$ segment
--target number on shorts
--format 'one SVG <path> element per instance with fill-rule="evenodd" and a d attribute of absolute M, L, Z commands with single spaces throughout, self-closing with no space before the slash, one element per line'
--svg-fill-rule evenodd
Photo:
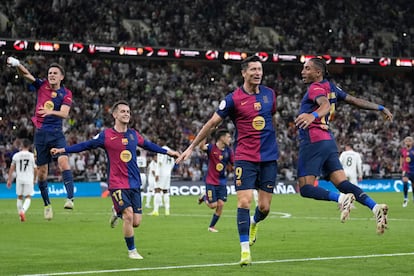
<path fill-rule="evenodd" d="M 120 190 L 116 190 L 112 192 L 112 197 L 118 202 L 122 201 L 122 191 Z"/>

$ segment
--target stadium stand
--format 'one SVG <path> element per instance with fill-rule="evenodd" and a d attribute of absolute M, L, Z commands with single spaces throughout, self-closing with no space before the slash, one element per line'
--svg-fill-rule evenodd
<path fill-rule="evenodd" d="M 347 54 L 355 53 L 373 56 L 390 55 L 413 56 L 413 18 L 408 16 L 413 10 L 412 5 L 403 1 L 375 1 L 366 7 L 359 1 L 319 1 L 317 5 L 308 5 L 309 1 L 247 1 L 173 0 L 167 1 L 126 1 L 122 6 L 110 0 L 89 1 L 86 7 L 83 1 L 58 0 L 37 2 L 6 0 L 0 8 L 0 37 L 51 39 L 49 40 L 112 43 L 128 42 L 143 45 L 161 45 L 174 47 L 235 49 L 266 50 L 261 47 L 282 52 L 303 52 Z M 61 63 L 66 69 L 65 85 L 74 91 L 74 105 L 69 119 L 64 123 L 69 144 L 88 139 L 113 121 L 108 110 L 115 99 L 124 98 L 131 102 L 133 114 L 133 125 L 154 140 L 161 134 L 168 136 L 170 147 L 182 150 L 217 106 L 223 96 L 241 83 L 239 67 L 219 64 L 212 65 L 128 60 L 92 59 L 81 56 L 30 55 L 18 56 L 34 74 L 42 74 L 53 60 Z M 413 79 L 411 70 L 394 72 L 343 68 L 332 72 L 333 79 L 347 91 L 389 106 L 395 116 L 394 123 L 384 124 L 378 113 L 352 110 L 346 105 L 332 123 L 339 146 L 351 141 L 362 154 L 367 167 L 367 177 L 391 176 L 398 171 L 399 144 L 402 139 L 411 133 L 414 117 Z M 0 70 L 0 178 L 4 177 L 17 146 L 17 138 L 32 137 L 31 118 L 35 100 L 34 95 L 12 69 Z M 294 67 L 267 68 L 263 83 L 275 89 L 278 96 L 278 114 L 280 121 L 278 137 L 281 156 L 279 162 L 280 176 L 288 178 L 295 174 L 297 151 L 296 130 L 293 123 L 304 88 L 299 77 L 300 68 Z M 87 163 L 89 176 L 104 179 L 105 161 L 98 151 Z M 197 151 L 191 160 L 181 166 L 175 173 L 175 177 L 190 178 L 187 173 L 197 165 L 202 169 L 206 157 Z M 51 175 L 60 178 L 51 166 Z M 225 122 L 231 130 L 231 123 Z"/>

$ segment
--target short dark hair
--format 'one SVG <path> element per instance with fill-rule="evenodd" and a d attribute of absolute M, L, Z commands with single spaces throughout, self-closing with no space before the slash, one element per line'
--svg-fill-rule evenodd
<path fill-rule="evenodd" d="M 248 57 L 241 62 L 241 69 L 243 70 L 247 69 L 249 63 L 252 62 L 261 62 L 261 60 L 258 56 L 254 55 L 249 57 Z"/>
<path fill-rule="evenodd" d="M 22 141 L 22 147 L 25 148 L 29 148 L 31 144 L 30 140 L 26 138 L 25 137 Z"/>
<path fill-rule="evenodd" d="M 313 57 L 315 58 L 311 58 L 310 61 L 312 61 L 314 65 L 320 69 L 322 71 L 323 77 L 324 78 L 328 77 L 329 73 L 327 69 L 327 65 L 325 60 L 321 58 L 317 57 Z"/>
<path fill-rule="evenodd" d="M 65 71 L 63 67 L 64 66 L 59 65 L 61 64 L 55 63 L 53 63 L 49 65 L 48 72 L 50 68 L 58 68 L 63 76 L 65 76 Z"/>
<path fill-rule="evenodd" d="M 129 106 L 129 103 L 127 101 L 123 100 L 120 100 L 116 102 L 112 105 L 111 112 L 112 113 L 116 110 L 119 105 L 121 104 Z"/>
<path fill-rule="evenodd" d="M 216 141 L 220 139 L 223 136 L 229 133 L 231 133 L 226 129 L 218 129 L 217 131 L 216 129 L 214 136 L 216 140 Z"/>

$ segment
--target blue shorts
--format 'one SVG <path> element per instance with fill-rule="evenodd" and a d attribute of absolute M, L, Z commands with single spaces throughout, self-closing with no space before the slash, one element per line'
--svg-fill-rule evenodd
<path fill-rule="evenodd" d="M 309 176 L 319 176 L 328 177 L 332 172 L 343 169 L 339 159 L 339 155 L 337 146 L 335 140 L 326 140 L 313 143 L 301 144 L 299 148 L 298 167 L 298 177 Z"/>
<path fill-rule="evenodd" d="M 36 158 L 36 164 L 39 166 L 47 164 L 51 162 L 53 158 L 62 155 L 67 155 L 67 153 L 63 153 L 52 157 L 50 150 L 52 148 L 62 148 L 66 147 L 66 140 L 63 132 L 59 131 L 54 132 L 52 131 L 46 131 L 37 129 L 35 132 L 34 137 L 35 154 Z"/>
<path fill-rule="evenodd" d="M 116 190 L 110 190 L 110 194 L 113 202 L 113 205 L 118 215 L 121 215 L 124 209 L 129 208 L 127 207 L 132 207 L 134 213 L 142 214 L 142 206 L 141 193 L 140 189 L 120 189 Z"/>
<path fill-rule="evenodd" d="M 209 203 L 213 203 L 218 201 L 219 199 L 225 202 L 227 201 L 227 186 L 225 185 L 216 185 L 206 184 L 206 198 Z"/>
<path fill-rule="evenodd" d="M 235 187 L 236 191 L 242 190 L 255 189 L 259 189 L 265 191 L 269 193 L 273 193 L 276 181 L 277 173 L 277 161 L 258 162 L 254 162 L 244 161 L 235 161 Z"/>

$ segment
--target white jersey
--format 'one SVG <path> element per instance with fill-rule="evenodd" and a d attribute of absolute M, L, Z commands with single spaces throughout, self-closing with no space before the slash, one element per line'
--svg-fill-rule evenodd
<path fill-rule="evenodd" d="M 31 152 L 24 150 L 23 150 L 14 154 L 12 158 L 12 164 L 16 166 L 15 168 L 16 176 L 16 184 L 34 184 L 34 171 L 37 167 L 35 163 L 34 154 Z"/>
<path fill-rule="evenodd" d="M 158 152 L 157 157 L 157 172 L 159 176 L 159 180 L 156 184 L 156 188 L 167 189 L 169 189 L 171 180 L 171 174 L 172 170 L 175 165 L 175 159 L 165 154 L 159 154 Z M 161 147 L 168 150 L 170 150 L 170 148 L 166 146 Z"/>
<path fill-rule="evenodd" d="M 142 156 L 138 156 L 137 159 L 137 164 L 139 168 L 146 168 L 147 166 L 147 161 L 146 157 Z"/>
<path fill-rule="evenodd" d="M 362 169 L 362 160 L 360 154 L 352 150 L 348 150 L 341 153 L 340 158 L 339 158 L 344 170 L 346 175 L 350 181 L 352 183 L 356 185 L 358 184 L 358 177 L 362 178 L 363 174 Z"/>
<path fill-rule="evenodd" d="M 147 168 L 148 174 L 148 190 L 153 190 L 155 186 L 156 180 L 155 176 L 158 175 L 157 170 L 157 163 L 155 160 L 151 160 L 148 166 L 148 170 Z"/>

